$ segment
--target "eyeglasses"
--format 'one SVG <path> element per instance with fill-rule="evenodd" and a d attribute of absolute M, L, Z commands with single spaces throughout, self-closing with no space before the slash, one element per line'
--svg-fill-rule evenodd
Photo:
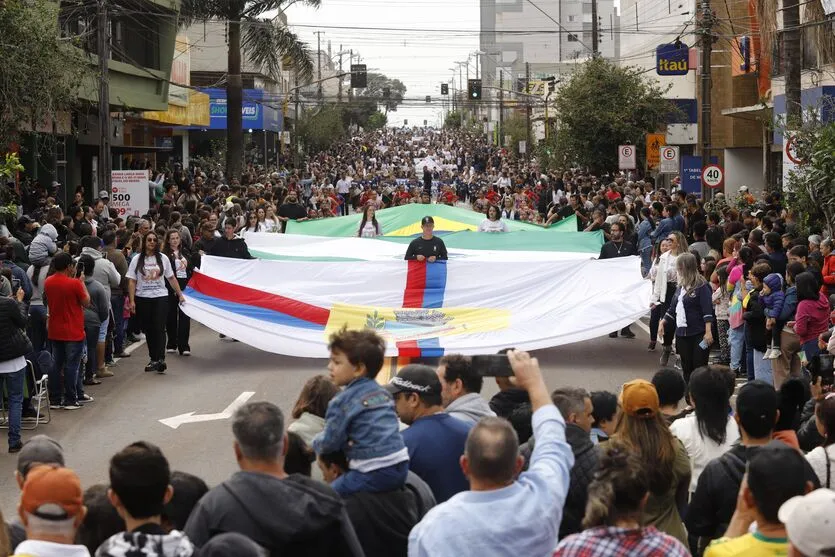
<path fill-rule="evenodd" d="M 155 238 L 146 238 L 146 243 L 150 243 L 151 242 L 156 243 L 157 241 L 157 239 Z"/>

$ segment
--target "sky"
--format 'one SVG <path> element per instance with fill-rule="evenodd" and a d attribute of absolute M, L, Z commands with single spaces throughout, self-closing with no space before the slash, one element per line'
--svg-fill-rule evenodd
<path fill-rule="evenodd" d="M 402 124 L 407 119 L 410 125 L 422 125 L 424 120 L 436 126 L 441 124 L 443 111 L 440 99 L 440 83 L 450 80 L 457 61 L 464 61 L 479 48 L 479 0 L 322 0 L 319 10 L 296 4 L 286 10 L 290 28 L 315 51 L 317 39 L 315 31 L 322 31 L 321 40 L 322 50 L 326 51 L 329 40 L 333 56 L 338 52 L 341 43 L 343 50 L 353 49 L 361 55 L 370 72 L 382 73 L 391 78 L 399 79 L 407 86 L 406 101 L 393 113 L 389 113 L 389 124 Z M 470 74 L 475 77 L 475 55 L 470 60 Z M 347 71 L 348 55 L 343 58 L 343 68 Z M 427 95 L 432 96 L 432 104 L 424 103 Z M 373 30 L 381 27 L 388 30 Z"/>

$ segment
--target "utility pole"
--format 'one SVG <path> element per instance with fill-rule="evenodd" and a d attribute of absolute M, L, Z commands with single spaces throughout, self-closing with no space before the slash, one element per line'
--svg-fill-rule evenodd
<path fill-rule="evenodd" d="M 593 57 L 599 57 L 599 32 L 598 9 L 597 0 L 591 0 L 592 35 L 592 45 Z"/>
<path fill-rule="evenodd" d="M 795 128 L 800 125 L 802 116 L 801 93 L 801 38 L 799 0 L 783 0 L 783 50 L 785 74 L 786 122 L 790 129 Z"/>
<path fill-rule="evenodd" d="M 353 96 L 353 88 L 349 82 L 349 89 L 348 93 L 349 99 L 349 104 L 353 103 L 352 102 Z M 353 64 L 353 60 L 354 58 L 353 51 L 352 48 L 349 52 L 349 69 Z M 353 79 L 353 75 L 351 72 L 351 79 Z"/>
<path fill-rule="evenodd" d="M 298 68 L 294 69 L 295 93 L 295 122 L 294 137 L 295 135 L 293 160 L 295 169 L 299 169 L 299 156 L 300 138 L 298 133 L 300 121 L 299 122 L 300 114 L 299 109 L 300 109 L 299 86 Z"/>
<path fill-rule="evenodd" d="M 529 160 L 532 147 L 531 142 L 531 120 L 530 87 L 530 63 L 527 61 L 525 65 L 526 69 L 526 85 L 525 89 L 526 97 L 526 159 Z"/>
<path fill-rule="evenodd" d="M 338 92 L 338 103 L 341 104 L 342 102 L 342 91 L 344 78 L 343 73 L 343 66 L 342 62 L 343 54 L 342 43 L 339 46 L 339 76 L 340 74 L 339 80 L 338 87 L 339 85 Z"/>
<path fill-rule="evenodd" d="M 498 136 L 498 141 L 500 148 L 504 146 L 503 125 L 503 121 L 504 117 L 503 113 L 504 109 L 503 104 L 503 69 L 498 69 L 499 77 L 499 95 Z"/>
<path fill-rule="evenodd" d="M 701 0 L 700 6 L 701 14 L 700 29 L 701 37 L 701 74 L 700 79 L 701 83 L 701 121 L 699 126 L 700 136 L 700 149 L 702 160 L 702 168 L 710 164 L 711 122 L 711 90 L 712 86 L 711 75 L 711 63 L 712 47 L 714 39 L 712 29 L 714 22 L 714 18 L 709 0 Z M 709 191 L 702 183 L 702 198 L 707 199 Z"/>
<path fill-rule="evenodd" d="M 318 89 L 317 94 L 319 101 L 320 106 L 323 102 L 323 91 L 321 69 L 321 59 L 322 55 L 321 46 L 321 37 L 322 31 L 316 31 L 315 33 L 317 36 L 317 71 Z"/>
<path fill-rule="evenodd" d="M 97 183 L 93 193 L 93 198 L 97 197 L 100 191 L 110 191 L 112 162 L 111 157 L 111 127 L 109 93 L 110 24 L 106 4 L 107 0 L 98 0 L 97 7 L 97 48 L 99 59 L 99 108 L 98 112 L 99 128 L 99 148 L 97 172 Z"/>

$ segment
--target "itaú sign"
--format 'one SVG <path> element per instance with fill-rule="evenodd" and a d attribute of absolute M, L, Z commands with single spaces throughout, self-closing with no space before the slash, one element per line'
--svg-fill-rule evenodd
<path fill-rule="evenodd" d="M 656 49 L 656 71 L 658 75 L 666 76 L 679 75 L 685 75 L 690 71 L 689 60 L 689 48 L 685 43 L 679 42 L 675 43 L 658 45 Z"/>

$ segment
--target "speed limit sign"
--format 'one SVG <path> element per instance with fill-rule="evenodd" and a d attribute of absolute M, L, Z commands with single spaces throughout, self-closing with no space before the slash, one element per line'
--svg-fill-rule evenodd
<path fill-rule="evenodd" d="M 713 189 L 721 187 L 724 181 L 724 174 L 723 169 L 718 165 L 713 164 L 703 167 L 702 174 L 702 183 L 709 188 Z"/>

